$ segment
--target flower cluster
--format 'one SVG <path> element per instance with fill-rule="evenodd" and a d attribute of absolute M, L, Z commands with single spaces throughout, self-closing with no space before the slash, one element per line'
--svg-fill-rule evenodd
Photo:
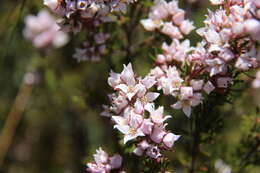
<path fill-rule="evenodd" d="M 25 38 L 31 41 L 36 48 L 43 49 L 52 48 L 50 47 L 58 48 L 63 46 L 67 43 L 69 38 L 67 34 L 65 32 L 61 31 L 59 26 L 57 25 L 55 20 L 53 16 L 51 16 L 47 10 L 43 10 L 39 12 L 37 16 L 31 15 L 26 16 L 25 21 L 25 25 L 26 25 L 23 31 L 23 34 Z"/>
<path fill-rule="evenodd" d="M 109 85 L 114 89 L 116 93 L 110 95 L 111 107 L 106 106 L 106 111 L 101 115 L 112 116 L 113 123 L 115 123 L 114 128 L 118 129 L 124 136 L 124 144 L 131 140 L 139 141 L 134 152 L 136 155 L 140 156 L 144 153 L 152 158 L 157 159 L 161 157 L 160 150 L 162 149 L 167 150 L 171 148 L 175 142 L 180 136 L 167 131 L 165 128 L 167 125 L 164 121 L 171 117 L 170 115 L 164 116 L 164 108 L 161 106 L 156 109 L 153 102 L 160 94 L 155 92 L 150 92 L 149 89 L 154 86 L 156 82 L 154 77 L 148 76 L 144 78 L 136 78 L 133 71 L 131 64 L 128 64 L 123 70 L 120 74 L 111 72 L 110 76 L 108 80 Z"/>
<path fill-rule="evenodd" d="M 141 20 L 141 22 L 145 29 L 149 31 L 159 30 L 162 33 L 172 38 L 181 39 L 185 35 L 189 34 L 195 27 L 193 26 L 193 22 L 190 21 L 185 19 L 185 11 L 179 8 L 178 6 L 178 2 L 174 0 L 167 3 L 165 0 L 156 0 L 154 5 L 151 9 L 149 14 L 149 18 Z"/>
<path fill-rule="evenodd" d="M 204 47 L 208 49 L 206 59 L 201 59 L 198 63 L 206 64 L 207 68 L 211 76 L 219 74 L 226 74 L 229 68 L 233 68 L 234 67 L 241 71 L 245 71 L 257 67 L 258 63 L 256 59 L 258 51 L 257 52 L 255 39 L 259 39 L 256 37 L 251 37 L 251 35 L 257 34 L 259 31 L 253 29 L 254 25 L 254 20 L 258 20 L 256 15 L 259 13 L 259 8 L 255 0 L 240 0 L 238 1 L 231 0 L 227 1 L 223 1 L 222 8 L 214 12 L 209 11 L 209 15 L 205 21 L 205 27 L 198 30 L 198 34 L 202 36 L 205 39 L 206 43 Z"/>
<path fill-rule="evenodd" d="M 90 34 L 88 41 L 85 41 L 82 46 L 82 48 L 76 48 L 73 57 L 74 58 L 79 62 L 84 61 L 91 61 L 95 62 L 100 60 L 102 55 L 104 55 L 106 52 L 106 41 L 109 37 L 109 34 L 100 33 L 94 34 Z"/>
<path fill-rule="evenodd" d="M 237 72 L 246 71 L 258 67 L 260 54 L 258 49 L 259 43 L 258 44 L 260 30 L 259 27 L 259 1 L 251 0 L 241 0 L 215 1 L 212 3 L 221 5 L 220 9 L 215 12 L 210 11 L 205 21 L 205 27 L 198 29 L 197 32 L 203 39 L 196 47 L 191 47 L 189 40 L 180 41 L 181 37 L 173 37 L 176 32 L 172 29 L 168 34 L 172 40 L 172 44 L 162 43 L 162 54 L 157 54 L 155 63 L 156 67 L 150 71 L 149 76 L 155 78 L 158 91 L 162 90 L 164 95 L 171 95 L 178 101 L 170 106 L 174 109 L 182 109 L 185 114 L 189 117 L 192 111 L 192 107 L 196 106 L 202 103 L 203 97 L 214 91 L 221 93 L 225 92 L 232 83 Z M 148 21 L 161 21 L 159 20 L 152 20 L 152 16 L 156 14 L 160 16 L 168 16 L 171 12 L 174 14 L 176 10 L 172 4 L 177 4 L 177 1 L 172 1 L 168 3 L 161 1 L 156 1 L 151 10 L 150 19 L 146 19 L 141 21 L 145 28 L 151 26 Z"/>
<path fill-rule="evenodd" d="M 116 154 L 111 157 L 109 157 L 109 156 L 106 152 L 101 149 L 103 148 L 98 148 L 100 149 L 96 150 L 96 154 L 93 155 L 94 159 L 94 162 L 87 163 L 87 167 L 88 167 L 86 170 L 91 173 L 109 173 L 111 170 L 118 169 L 121 167 L 122 163 L 122 157 L 118 154 Z M 120 173 L 124 173 L 124 171 L 120 171 Z"/>
<path fill-rule="evenodd" d="M 110 16 L 111 12 L 126 12 L 126 6 L 127 4 L 135 2 L 137 0 L 123 0 L 125 1 L 119 0 L 44 0 L 44 4 L 47 6 L 54 12 L 60 16 L 64 18 L 64 20 L 62 23 L 64 29 L 71 30 L 75 32 L 77 32 L 84 28 L 90 29 L 91 28 L 99 26 L 101 23 L 106 22 L 113 20 L 114 19 Z"/>

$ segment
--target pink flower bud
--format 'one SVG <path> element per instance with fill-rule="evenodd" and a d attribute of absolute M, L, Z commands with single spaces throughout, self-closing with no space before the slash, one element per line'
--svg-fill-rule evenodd
<path fill-rule="evenodd" d="M 141 129 L 144 134 L 148 135 L 152 133 L 152 128 L 154 124 L 148 119 L 144 119 L 142 125 L 141 124 Z"/>
<path fill-rule="evenodd" d="M 165 64 L 166 58 L 163 54 L 159 54 L 158 56 L 157 54 L 157 59 L 156 60 L 157 62 L 163 64 L 164 62 Z"/>
<path fill-rule="evenodd" d="M 193 91 L 192 87 L 181 87 L 181 100 L 183 100 L 191 98 L 193 95 Z"/>
<path fill-rule="evenodd" d="M 188 34 L 194 29 L 196 28 L 193 26 L 193 23 L 187 20 L 186 20 L 182 22 L 180 26 L 180 30 L 183 34 L 187 35 Z"/>
<path fill-rule="evenodd" d="M 137 155 L 138 156 L 142 156 L 144 151 L 144 150 L 139 147 L 138 147 L 134 149 L 133 153 Z"/>
<path fill-rule="evenodd" d="M 257 8 L 260 8 L 260 1 L 258 0 L 253 0 L 253 2 Z"/>
<path fill-rule="evenodd" d="M 150 144 L 145 140 L 143 141 L 142 142 L 138 144 L 138 148 L 139 146 L 142 150 L 146 150 L 149 146 L 150 148 Z"/>
<path fill-rule="evenodd" d="M 181 135 L 174 135 L 173 133 L 169 133 L 165 135 L 163 139 L 163 141 L 164 145 L 168 147 L 169 148 L 171 148 L 173 146 L 174 142 L 178 140 L 180 136 Z"/>
<path fill-rule="evenodd" d="M 150 137 L 155 143 L 160 143 L 161 142 L 163 138 L 166 133 L 165 131 L 158 127 L 155 127 L 153 130 L 153 131 Z"/>
<path fill-rule="evenodd" d="M 160 31 L 163 33 L 170 36 L 170 37 L 178 39 L 184 38 L 183 37 L 181 33 L 178 28 L 179 27 L 173 26 L 171 22 L 166 22 L 163 26 L 162 30 Z"/>
<path fill-rule="evenodd" d="M 173 21 L 175 25 L 182 25 L 180 24 L 184 21 L 184 17 L 185 13 L 183 10 L 179 10 L 172 18 L 172 22 Z"/>
<path fill-rule="evenodd" d="M 201 90 L 203 86 L 204 82 L 203 80 L 191 80 L 190 83 L 193 89 L 193 90 L 198 91 L 196 90 Z"/>
<path fill-rule="evenodd" d="M 122 157 L 118 154 L 115 155 L 109 158 L 110 162 L 109 161 L 111 168 L 112 169 L 116 169 L 121 167 L 122 161 Z"/>
<path fill-rule="evenodd" d="M 249 19 L 245 21 L 244 24 L 246 31 L 250 34 L 254 34 L 252 35 L 259 33 L 260 33 L 260 21 L 259 21 L 255 19 Z"/>

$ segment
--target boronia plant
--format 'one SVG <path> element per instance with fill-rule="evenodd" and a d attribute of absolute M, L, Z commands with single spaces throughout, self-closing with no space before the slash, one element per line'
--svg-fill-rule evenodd
<path fill-rule="evenodd" d="M 143 172 L 175 172 L 167 166 L 171 161 L 164 153 L 176 151 L 174 144 L 182 141 L 186 134 L 180 134 L 169 130 L 167 125 L 175 121 L 174 116 L 166 114 L 165 109 L 181 110 L 186 118 L 185 123 L 191 123 L 191 133 L 192 139 L 190 143 L 192 150 L 187 156 L 190 161 L 187 172 L 191 173 L 202 172 L 197 165 L 200 153 L 200 147 L 203 142 L 207 141 L 204 137 L 210 138 L 211 132 L 215 130 L 215 124 L 221 115 L 211 115 L 217 106 L 230 101 L 235 86 L 241 82 L 240 76 L 258 68 L 260 57 L 260 0 L 210 0 L 211 4 L 215 5 L 214 10 L 208 10 L 203 27 L 197 28 L 191 20 L 187 19 L 185 10 L 180 8 L 177 0 L 147 0 L 152 5 L 144 18 L 138 21 L 143 28 L 157 37 L 163 37 L 165 41 L 161 43 L 158 53 L 153 55 L 154 59 L 153 66 L 147 74 L 142 77 L 135 73 L 131 62 L 122 65 L 123 69 L 119 74 L 111 69 L 107 84 L 112 88 L 113 92 L 108 95 L 109 105 L 103 105 L 104 111 L 100 114 L 105 118 L 110 118 L 115 131 L 120 135 L 121 155 L 117 154 L 110 156 L 100 148 L 93 156 L 95 160 L 88 163 L 86 171 L 93 173 L 125 172 L 123 167 L 128 161 L 124 159 L 124 152 L 133 157 L 140 157 L 139 161 L 143 163 Z M 46 11 L 42 11 L 36 16 L 28 16 L 26 20 L 25 37 L 32 42 L 35 47 L 41 49 L 60 47 L 67 43 L 68 39 L 67 33 L 87 32 L 88 36 L 79 48 L 75 48 L 74 58 L 79 62 L 84 61 L 99 61 L 106 52 L 108 42 L 117 40 L 110 40 L 111 33 L 106 33 L 101 29 L 106 23 L 119 22 L 121 16 L 126 14 L 128 6 L 133 6 L 146 0 L 43 0 L 45 5 L 60 18 L 56 23 L 54 18 Z M 222 173 L 231 173 L 231 168 L 221 160 L 217 160 L 215 164 L 215 171 Z M 188 35 L 194 30 L 201 37 L 201 41 L 197 42 L 196 46 L 192 46 Z M 260 88 L 260 70 L 251 84 L 255 88 Z M 158 104 L 158 100 L 165 97 L 169 98 L 165 105 Z M 256 149 L 252 152 L 259 152 L 259 135 Z M 130 23 L 134 16 L 129 16 Z M 39 28 L 39 21 L 44 27 Z M 247 86 L 248 81 L 241 81 Z M 244 172 L 241 167 L 240 172 Z"/>

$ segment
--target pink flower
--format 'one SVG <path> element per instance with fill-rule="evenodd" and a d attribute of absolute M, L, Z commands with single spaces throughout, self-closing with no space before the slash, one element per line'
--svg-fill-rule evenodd
<path fill-rule="evenodd" d="M 59 0 L 44 0 L 43 4 L 47 6 L 53 11 L 57 14 L 61 16 L 64 16 L 66 12 L 65 13 L 65 9 L 61 8 L 59 4 Z"/>
<path fill-rule="evenodd" d="M 141 80 L 141 83 L 148 89 L 155 85 L 156 82 L 155 77 L 150 76 L 146 76 L 145 78 Z"/>
<path fill-rule="evenodd" d="M 168 133 L 164 136 L 163 141 L 164 145 L 168 147 L 169 148 L 171 148 L 173 146 L 174 142 L 178 140 L 180 137 L 180 135 L 176 135 L 172 133 Z"/>
<path fill-rule="evenodd" d="M 111 169 L 117 169 L 121 167 L 122 163 L 122 157 L 118 154 L 115 155 L 109 158 L 109 162 L 111 166 Z"/>
<path fill-rule="evenodd" d="M 170 115 L 166 116 L 163 115 L 164 111 L 164 110 L 163 106 L 161 106 L 157 109 L 155 109 L 153 104 L 149 104 L 151 105 L 146 106 L 146 110 L 150 113 L 150 117 L 152 121 L 156 124 L 161 124 L 166 120 L 169 118 L 171 118 L 171 116 Z"/>
<path fill-rule="evenodd" d="M 173 26 L 171 22 L 166 22 L 166 24 L 165 22 L 161 31 L 162 33 L 170 36 L 171 38 L 175 38 L 179 39 L 183 38 L 182 34 L 181 33 L 178 28 L 179 27 Z"/>
<path fill-rule="evenodd" d="M 144 119 L 142 124 L 141 129 L 144 134 L 149 135 L 152 133 L 152 128 L 153 130 L 154 123 L 152 123 L 150 119 Z"/>
<path fill-rule="evenodd" d="M 183 100 L 189 99 L 192 98 L 193 94 L 193 90 L 192 87 L 181 87 L 180 92 L 180 99 Z"/>
<path fill-rule="evenodd" d="M 123 109 L 128 105 L 128 101 L 126 97 L 122 94 L 121 93 L 118 95 L 111 95 L 111 97 L 110 98 L 113 103 L 113 105 L 112 110 L 116 113 L 120 113 L 122 110 Z"/>
<path fill-rule="evenodd" d="M 120 132 L 124 134 L 124 144 L 128 142 L 130 140 L 132 140 L 138 137 L 139 136 L 145 136 L 145 135 L 142 131 L 140 127 L 143 121 L 143 117 L 141 115 L 135 114 L 132 110 L 132 112 L 128 120 L 126 118 L 122 118 L 119 116 L 112 116 L 113 119 L 116 123 L 116 125 L 114 125 L 114 128 L 117 128 Z"/>
<path fill-rule="evenodd" d="M 145 140 L 141 142 L 137 145 L 142 149 L 145 150 L 149 147 L 150 147 L 150 144 Z"/>
<path fill-rule="evenodd" d="M 106 173 L 108 169 L 109 172 L 109 169 L 104 168 L 102 165 L 98 165 L 94 163 L 87 163 L 88 168 L 86 170 L 91 173 Z"/>
<path fill-rule="evenodd" d="M 252 38 L 256 40 L 258 40 L 259 39 L 260 41 L 260 35 L 259 37 L 260 31 L 260 24 L 259 20 L 253 19 L 249 19 L 245 21 L 244 24 L 246 30 L 250 35 L 251 33 Z"/>
<path fill-rule="evenodd" d="M 155 29 L 159 29 L 163 24 L 161 20 L 144 19 L 143 19 L 140 21 L 144 28 L 148 31 L 154 31 Z"/>
<path fill-rule="evenodd" d="M 163 138 L 166 133 L 162 128 L 162 127 L 157 126 L 155 127 L 154 128 L 152 134 L 151 133 L 150 137 L 155 143 L 161 143 L 163 139 Z"/>
<path fill-rule="evenodd" d="M 188 34 L 193 30 L 196 28 L 193 26 L 193 22 L 189 21 L 190 20 L 186 20 L 182 22 L 180 26 L 180 30 L 183 34 L 187 35 Z"/>
<path fill-rule="evenodd" d="M 197 91 L 202 89 L 204 82 L 203 80 L 192 80 L 191 79 L 190 84 L 195 92 L 196 91 Z"/>
<path fill-rule="evenodd" d="M 161 60 L 163 64 L 163 61 L 166 61 L 170 63 L 170 62 L 175 61 L 184 63 L 185 59 L 186 61 L 187 53 L 191 50 L 190 46 L 190 42 L 189 40 L 185 40 L 182 42 L 176 39 L 173 39 L 171 44 L 170 45 L 166 45 L 168 44 L 164 42 L 162 45 L 162 50 L 163 48 L 164 54 L 162 55 L 158 55 L 157 59 L 160 58 L 165 60 Z"/>
<path fill-rule="evenodd" d="M 185 14 L 184 10 L 179 10 L 177 13 L 172 16 L 172 22 L 173 20 L 174 24 L 179 25 L 181 25 L 181 23 L 185 20 L 184 16 L 185 18 Z"/>
<path fill-rule="evenodd" d="M 224 61 L 218 58 L 213 58 L 215 59 L 208 59 L 206 60 L 206 64 L 209 66 L 210 76 L 213 76 L 220 73 L 225 73 L 227 69 L 226 65 Z"/>
<path fill-rule="evenodd" d="M 164 76 L 158 79 L 158 85 L 159 85 L 158 89 L 162 89 L 164 94 L 166 95 L 173 94 L 173 92 L 178 91 L 182 85 L 182 83 L 184 80 L 179 76 L 179 72 L 177 70 L 175 66 L 171 67 L 169 67 L 166 71 L 166 76 Z"/>
<path fill-rule="evenodd" d="M 220 36 L 219 33 L 212 29 L 208 29 L 206 30 L 202 30 L 202 33 L 201 30 L 198 30 L 199 34 L 205 37 L 206 40 L 210 43 L 220 45 L 222 44 L 222 41 Z"/>
<path fill-rule="evenodd" d="M 220 5 L 224 3 L 224 0 L 210 0 L 213 5 Z"/>
<path fill-rule="evenodd" d="M 108 83 L 111 87 L 115 87 L 121 83 L 122 81 L 120 77 L 121 75 L 112 71 L 110 73 L 110 77 L 108 79 Z"/>
<path fill-rule="evenodd" d="M 120 84 L 115 87 L 115 89 L 119 89 L 120 90 L 126 95 L 129 100 L 131 100 L 133 96 L 137 93 L 141 86 L 141 85 L 136 84 L 136 82 L 133 71 L 131 63 L 126 66 L 124 64 L 124 68 L 120 76 L 120 77 L 124 83 Z"/>
<path fill-rule="evenodd" d="M 107 162 L 108 160 L 108 155 L 104 150 L 103 152 L 102 148 L 98 148 L 100 149 L 96 150 L 96 154 L 93 155 L 94 157 L 95 162 L 98 164 L 102 164 Z"/>
<path fill-rule="evenodd" d="M 39 12 L 37 16 L 30 15 L 26 16 L 25 21 L 26 26 L 25 27 L 23 31 L 24 37 L 29 40 L 32 41 L 33 45 L 37 48 L 44 49 L 50 47 L 58 48 L 63 46 L 67 43 L 69 39 L 67 34 L 65 32 L 61 31 L 59 26 L 57 25 L 55 20 L 53 16 L 50 15 L 48 11 L 44 10 L 43 10 Z"/>
<path fill-rule="evenodd" d="M 219 54 L 219 58 L 220 57 L 226 62 L 228 62 L 236 57 L 235 56 L 234 54 L 230 49 L 224 48 L 224 50 L 223 48 Z"/>
<path fill-rule="evenodd" d="M 188 99 L 180 100 L 175 103 L 176 104 L 174 104 L 170 106 L 174 109 L 182 109 L 186 116 L 189 117 L 190 117 L 191 113 L 191 107 L 193 107 L 199 105 L 202 101 L 202 97 L 200 93 L 194 93 L 196 94 L 192 94 L 194 95 Z"/>
<path fill-rule="evenodd" d="M 167 7 L 167 2 L 163 0 L 157 0 L 159 1 L 155 1 L 155 5 L 151 8 L 151 10 L 149 14 L 149 18 L 154 19 L 158 19 L 156 20 L 162 19 L 166 19 L 164 18 L 168 17 L 169 14 L 167 10 L 166 11 Z"/>
<path fill-rule="evenodd" d="M 156 159 L 162 156 L 160 152 L 160 149 L 156 146 L 152 146 L 148 148 L 146 152 L 146 154 L 152 158 Z"/>
<path fill-rule="evenodd" d="M 203 90 L 208 94 L 210 94 L 215 88 L 215 86 L 209 81 L 204 85 Z"/>
<path fill-rule="evenodd" d="M 96 154 L 93 155 L 94 159 L 94 162 L 87 163 L 88 168 L 86 170 L 91 173 L 108 173 L 113 169 L 117 169 L 121 167 L 122 162 L 122 158 L 121 156 L 117 154 L 111 157 L 109 157 L 107 153 L 101 148 L 100 147 L 97 151 L 96 149 Z"/>
<path fill-rule="evenodd" d="M 166 63 L 166 59 L 165 55 L 161 54 L 157 55 L 156 63 L 157 62 L 158 63 L 162 63 L 160 64 Z"/>

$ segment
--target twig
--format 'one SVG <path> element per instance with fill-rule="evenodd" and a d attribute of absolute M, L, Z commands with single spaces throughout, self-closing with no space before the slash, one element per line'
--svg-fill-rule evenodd
<path fill-rule="evenodd" d="M 24 82 L 23 82 L 15 99 L 15 101 L 13 105 L 9 114 L 8 115 L 3 128 L 1 132 L 0 139 L 0 167 L 2 167 L 4 162 L 5 157 L 11 144 L 16 131 L 18 125 L 22 117 L 22 113 L 24 112 L 27 103 L 32 91 L 33 85 L 30 85 Z"/>
<path fill-rule="evenodd" d="M 198 156 L 200 150 L 199 147 L 201 139 L 200 138 L 200 128 L 198 122 L 199 124 L 199 120 L 196 114 L 194 120 L 195 121 L 194 126 L 194 133 L 191 135 L 193 135 L 193 139 L 192 152 L 191 150 L 192 154 L 192 157 L 189 173 L 194 173 L 196 169 L 196 164 Z"/>
<path fill-rule="evenodd" d="M 130 15 L 131 16 L 133 16 L 134 20 L 130 20 L 132 21 L 130 23 L 125 25 L 124 29 L 126 37 L 126 41 L 127 41 L 125 48 L 126 54 L 124 59 L 124 63 L 129 63 L 131 61 L 132 49 L 133 34 L 135 29 L 139 22 L 140 18 L 142 15 L 142 8 L 140 5 L 139 7 L 137 3 L 131 8 Z M 136 11 L 136 15 L 135 13 Z"/>

